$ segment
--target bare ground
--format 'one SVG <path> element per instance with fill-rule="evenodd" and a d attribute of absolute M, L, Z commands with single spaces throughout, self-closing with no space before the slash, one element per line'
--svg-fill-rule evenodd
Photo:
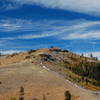
<path fill-rule="evenodd" d="M 25 90 L 25 100 L 30 100 L 34 98 L 37 98 L 38 100 L 42 100 L 44 94 L 46 96 L 47 100 L 64 100 L 64 93 L 66 90 L 70 90 L 71 94 L 74 96 L 80 96 L 81 100 L 96 100 L 96 96 L 90 91 L 76 87 L 74 85 L 67 81 L 61 76 L 54 72 L 50 71 L 46 69 L 41 66 L 38 66 L 30 62 L 23 62 L 21 63 L 3 66 L 0 67 L 0 83 L 1 81 L 0 88 L 0 100 L 9 100 L 14 97 L 18 98 L 19 96 L 19 90 L 20 86 L 24 86 Z"/>

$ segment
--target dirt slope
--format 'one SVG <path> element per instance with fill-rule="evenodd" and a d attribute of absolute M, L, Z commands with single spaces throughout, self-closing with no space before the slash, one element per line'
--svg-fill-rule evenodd
<path fill-rule="evenodd" d="M 100 61 L 99 61 L 89 58 L 78 55 L 67 50 L 63 50 L 58 48 L 42 48 L 44 49 L 33 50 L 29 50 L 31 51 L 16 54 L 16 53 L 11 55 L 1 56 L 0 57 L 0 66 L 5 65 L 16 63 L 29 59 L 34 60 L 32 59 L 39 60 L 44 60 L 44 58 L 49 57 L 49 60 L 51 60 L 55 62 L 55 61 L 58 62 L 62 62 L 62 61 L 67 63 L 70 64 L 75 64 L 80 62 L 86 60 L 89 62 L 100 62 Z"/>
<path fill-rule="evenodd" d="M 74 86 L 68 82 L 61 76 L 56 73 L 46 69 L 42 66 L 37 66 L 33 63 L 25 61 L 24 62 L 18 63 L 3 67 L 0 68 L 0 82 L 1 80 L 2 84 L 0 84 L 0 100 L 10 100 L 10 98 L 14 97 L 18 98 L 19 96 L 19 88 L 20 86 L 24 86 L 25 90 L 25 100 L 32 100 L 34 98 L 38 98 L 36 99 L 40 100 L 44 97 L 42 96 L 45 95 L 47 99 L 48 100 L 63 100 L 64 98 L 64 94 L 65 90 L 70 90 L 72 94 L 72 95 L 76 96 L 80 96 L 81 98 L 81 100 L 96 100 L 96 96 L 90 92 L 86 90 L 83 90 Z"/>

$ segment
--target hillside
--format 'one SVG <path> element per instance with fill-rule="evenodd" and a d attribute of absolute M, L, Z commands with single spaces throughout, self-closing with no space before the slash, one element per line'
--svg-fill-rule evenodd
<path fill-rule="evenodd" d="M 97 72 L 96 68 L 100 68 L 99 63 L 100 65 L 100 61 L 94 59 L 81 56 L 73 53 L 67 50 L 63 50 L 58 48 L 43 48 L 45 49 L 32 50 L 25 52 L 16 54 L 8 55 L 0 57 L 0 94 L 1 100 L 6 97 L 6 100 L 10 100 L 11 97 L 15 97 L 18 98 L 19 94 L 18 95 L 19 88 L 20 86 L 24 86 L 26 91 L 25 96 L 26 99 L 30 100 L 33 98 L 42 99 L 43 95 L 46 95 L 48 99 L 49 100 L 60 100 L 64 99 L 64 94 L 65 90 L 70 90 L 73 96 L 80 96 L 81 100 L 96 100 L 95 91 L 89 91 L 82 88 L 83 87 L 87 88 L 91 90 L 100 90 L 100 80 L 98 74 L 99 76 L 98 72 L 100 71 L 99 69 L 97 73 L 97 78 L 92 75 L 92 69 Z M 73 83 L 71 83 L 68 81 L 65 80 L 69 80 Z M 96 76 L 96 74 L 94 71 L 95 76 Z M 77 83 L 77 87 L 76 85 Z"/>
<path fill-rule="evenodd" d="M 34 60 L 32 59 L 36 60 L 34 59 L 40 59 L 40 57 L 42 61 L 45 56 L 46 59 L 46 54 L 48 56 L 52 56 L 50 57 L 58 62 L 60 62 L 64 61 L 69 63 L 70 64 L 75 64 L 81 62 L 83 60 L 87 60 L 89 62 L 99 62 L 90 58 L 83 57 L 81 56 L 68 51 L 69 50 L 62 50 L 58 48 L 43 48 L 45 49 L 31 50 L 27 52 L 17 53 L 11 54 L 13 55 L 8 55 L 0 57 L 0 65 L 12 64 L 15 63 L 23 61 L 29 59 Z M 50 60 L 49 58 L 48 60 Z"/>

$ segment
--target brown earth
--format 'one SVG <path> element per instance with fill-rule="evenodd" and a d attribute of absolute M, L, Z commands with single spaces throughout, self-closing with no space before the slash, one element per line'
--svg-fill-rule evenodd
<path fill-rule="evenodd" d="M 0 67 L 0 82 L 1 80 L 2 84 L 0 84 L 0 100 L 9 100 L 14 97 L 18 98 L 19 96 L 19 90 L 20 86 L 23 86 L 25 89 L 25 100 L 30 100 L 34 98 L 38 98 L 36 99 L 40 100 L 44 97 L 42 96 L 45 95 L 47 99 L 48 100 L 63 100 L 64 98 L 64 93 L 66 90 L 70 90 L 71 94 L 74 96 L 80 96 L 81 100 L 96 100 L 96 96 L 90 92 L 90 91 L 75 87 L 74 85 L 68 82 L 61 76 L 56 73 L 45 69 L 41 66 L 36 66 L 35 64 L 28 61 L 24 61 L 24 62 L 14 64 L 7 66 Z"/>
<path fill-rule="evenodd" d="M 96 61 L 89 58 L 79 56 L 68 51 L 63 51 L 57 48 L 54 48 L 50 49 L 41 49 L 34 51 L 27 52 L 16 54 L 9 55 L 1 57 L 0 58 L 0 100 L 9 100 L 12 98 L 18 98 L 19 96 L 19 92 L 20 86 L 23 86 L 25 89 L 25 100 L 31 100 L 35 98 L 39 99 L 37 100 L 42 100 L 44 95 L 45 95 L 46 99 L 49 100 L 64 100 L 64 92 L 67 90 L 69 90 L 74 97 L 76 96 L 80 96 L 81 100 L 97 100 L 96 97 L 95 92 L 84 89 L 68 81 L 63 77 L 66 72 L 66 70 L 60 66 L 59 67 L 59 62 L 63 60 L 66 61 L 68 61 L 69 64 L 77 63 L 81 61 L 86 59 L 89 61 Z M 46 60 L 44 56 L 44 54 L 46 54 L 45 56 L 51 55 L 49 59 L 50 61 L 45 62 L 44 60 Z M 61 74 L 60 75 L 61 69 L 63 73 Z M 49 69 L 51 70 L 48 70 Z"/>

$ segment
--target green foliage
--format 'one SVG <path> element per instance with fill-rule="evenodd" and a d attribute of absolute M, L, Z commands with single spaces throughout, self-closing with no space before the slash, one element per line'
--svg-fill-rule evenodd
<path fill-rule="evenodd" d="M 65 99 L 63 100 L 71 100 L 71 95 L 70 91 L 65 91 Z"/>
<path fill-rule="evenodd" d="M 31 50 L 27 53 L 32 54 L 30 53 L 37 51 L 35 50 Z"/>
<path fill-rule="evenodd" d="M 71 68 L 70 70 L 72 70 L 72 72 L 74 72 L 74 73 L 79 75 L 82 76 L 82 79 L 83 81 L 86 81 L 87 84 L 89 81 L 88 79 L 99 81 L 98 82 L 93 82 L 91 81 L 92 84 L 99 85 L 100 86 L 100 63 L 92 62 L 91 63 L 90 62 L 87 62 L 85 61 L 85 62 L 81 62 L 82 63 L 76 64 L 75 66 Z M 99 82 L 99 83 L 98 83 Z"/>
<path fill-rule="evenodd" d="M 84 54 L 82 52 L 81 57 L 84 57 Z"/>
<path fill-rule="evenodd" d="M 91 58 L 93 58 L 93 54 L 91 52 L 90 57 Z"/>
<path fill-rule="evenodd" d="M 18 53 L 14 53 L 9 56 L 13 57 L 16 56 Z"/>
<path fill-rule="evenodd" d="M 23 97 L 24 93 L 24 87 L 22 85 L 20 88 L 20 95 L 22 95 Z"/>
<path fill-rule="evenodd" d="M 30 59 L 32 57 L 30 56 L 26 56 L 25 59 Z"/>
<path fill-rule="evenodd" d="M 93 59 L 98 61 L 98 57 L 93 57 L 95 58 Z"/>
<path fill-rule="evenodd" d="M 92 53 L 90 54 L 90 58 L 92 58 L 94 60 L 98 60 L 98 57 L 94 57 Z"/>
<path fill-rule="evenodd" d="M 19 100 L 24 100 L 24 87 L 22 85 L 20 88 L 20 95 Z"/>
<path fill-rule="evenodd" d="M 19 100 L 24 100 L 24 97 L 19 97 Z"/>

